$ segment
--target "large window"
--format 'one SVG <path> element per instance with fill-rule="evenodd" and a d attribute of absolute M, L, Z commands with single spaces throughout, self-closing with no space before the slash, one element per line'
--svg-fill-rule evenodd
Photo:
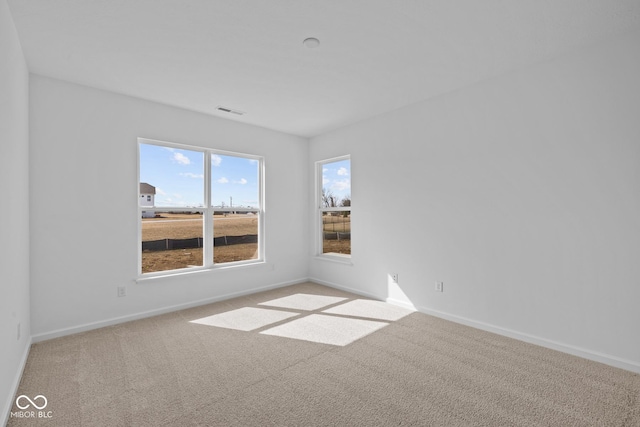
<path fill-rule="evenodd" d="M 217 264 L 248 263 L 262 260 L 262 225 L 264 217 L 262 209 L 262 158 L 255 156 L 139 139 L 139 210 L 138 215 L 140 223 L 140 273 L 147 274 L 182 269 L 196 269 L 209 268 Z"/>
<path fill-rule="evenodd" d="M 349 258 L 351 254 L 351 166 L 349 155 L 319 162 L 316 164 L 317 172 L 317 194 L 319 237 L 318 253 L 325 255 L 335 255 Z"/>

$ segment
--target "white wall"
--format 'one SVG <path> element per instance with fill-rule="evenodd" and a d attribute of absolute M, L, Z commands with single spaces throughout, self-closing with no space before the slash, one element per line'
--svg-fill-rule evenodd
<path fill-rule="evenodd" d="M 309 169 L 316 160 L 347 154 L 352 155 L 352 233 L 353 267 L 311 259 L 310 272 L 312 279 L 415 305 L 421 310 L 640 371 L 640 79 L 640 33 L 636 32 L 530 68 L 453 92 L 316 138 L 311 140 Z M 399 288 L 389 287 L 386 273 L 399 272 Z M 435 281 L 444 281 L 444 293 L 434 292 Z"/>
<path fill-rule="evenodd" d="M 28 113 L 28 70 L 11 16 L 5 0 L 0 0 L 0 195 L 2 202 L 0 210 L 0 403 L 0 425 L 4 424 L 4 418 L 8 413 L 30 343 L 29 278 L 29 238 Z M 21 326 L 21 339 L 17 339 L 17 323 Z"/>
<path fill-rule="evenodd" d="M 34 339 L 47 338 L 143 313 L 302 280 L 307 277 L 306 238 L 308 223 L 308 209 L 299 200 L 306 200 L 308 144 L 305 139 L 99 90 L 31 75 L 31 154 L 30 161 L 32 320 Z M 138 248 L 137 228 L 138 214 L 137 137 L 155 139 L 222 149 L 265 156 L 266 174 L 266 265 L 228 269 L 161 279 L 136 284 Z M 117 298 L 117 286 L 127 285 L 127 297 Z M 77 203 L 79 194 L 99 194 L 90 199 Z"/>

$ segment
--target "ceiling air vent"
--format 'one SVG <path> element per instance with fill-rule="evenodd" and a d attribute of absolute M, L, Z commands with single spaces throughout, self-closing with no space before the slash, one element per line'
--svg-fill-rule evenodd
<path fill-rule="evenodd" d="M 227 107 L 219 106 L 218 105 L 217 110 L 224 112 L 233 114 L 238 115 L 243 115 L 246 113 L 241 111 L 232 109 Z"/>

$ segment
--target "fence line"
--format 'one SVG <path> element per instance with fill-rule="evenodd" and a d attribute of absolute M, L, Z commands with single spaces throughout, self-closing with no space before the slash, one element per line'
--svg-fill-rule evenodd
<path fill-rule="evenodd" d="M 159 251 L 181 249 L 203 248 L 203 238 L 197 237 L 186 239 L 163 239 L 151 241 L 142 241 L 142 251 Z M 223 236 L 214 238 L 214 246 L 224 246 L 240 244 L 258 243 L 258 235 L 243 235 L 241 236 Z M 350 232 L 324 232 L 324 240 L 350 240 Z"/>
<path fill-rule="evenodd" d="M 350 240 L 350 232 L 324 232 L 324 240 Z"/>
<path fill-rule="evenodd" d="M 142 241 L 142 251 L 159 251 L 179 249 L 184 249 L 203 248 L 203 238 L 197 237 L 198 238 L 182 239 L 163 239 L 151 241 Z M 214 246 L 221 246 L 251 243 L 258 243 L 258 235 L 243 235 L 241 236 L 223 236 L 214 238 Z"/>

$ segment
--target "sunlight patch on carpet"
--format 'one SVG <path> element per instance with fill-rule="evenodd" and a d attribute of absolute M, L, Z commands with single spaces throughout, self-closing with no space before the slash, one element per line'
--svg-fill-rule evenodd
<path fill-rule="evenodd" d="M 311 311 L 316 310 L 345 300 L 348 298 L 328 296 L 298 293 L 296 294 L 260 303 L 258 305 L 274 306 L 275 307 Z"/>
<path fill-rule="evenodd" d="M 391 321 L 396 321 L 414 312 L 414 311 L 406 308 L 400 307 L 381 301 L 358 299 L 323 311 L 323 313 L 353 316 L 370 318 Z"/>
<path fill-rule="evenodd" d="M 194 323 L 244 331 L 250 331 L 299 315 L 295 313 L 276 310 L 246 307 L 194 320 L 189 323 Z"/>
<path fill-rule="evenodd" d="M 345 346 L 374 332 L 388 325 L 388 323 L 374 321 L 336 317 L 317 314 L 313 314 L 303 318 L 297 319 L 261 332 L 261 334 L 283 337 L 339 346 Z"/>

